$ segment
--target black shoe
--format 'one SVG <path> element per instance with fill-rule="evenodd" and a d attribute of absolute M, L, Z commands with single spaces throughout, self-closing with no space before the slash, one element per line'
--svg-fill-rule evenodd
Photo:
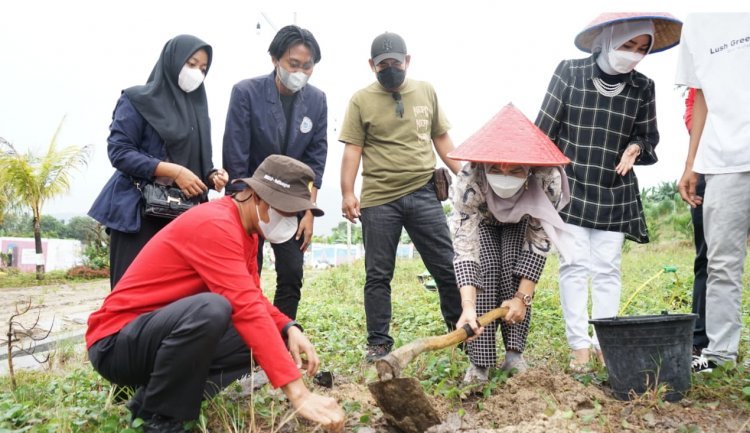
<path fill-rule="evenodd" d="M 367 345 L 366 361 L 372 363 L 382 358 L 391 352 L 392 344 L 384 344 L 380 345 Z"/>
<path fill-rule="evenodd" d="M 141 408 L 143 404 L 143 396 L 145 392 L 144 387 L 139 387 L 131 398 L 126 404 L 125 407 L 130 411 L 131 415 L 131 422 L 138 418 L 145 418 L 141 413 Z"/>
<path fill-rule="evenodd" d="M 715 361 L 701 356 L 698 357 L 694 357 L 691 364 L 691 368 L 693 373 L 709 373 L 719 366 Z"/>
<path fill-rule="evenodd" d="M 183 422 L 168 418 L 162 417 L 158 415 L 154 415 L 151 419 L 145 421 L 143 425 L 143 433 L 187 433 L 183 426 Z"/>

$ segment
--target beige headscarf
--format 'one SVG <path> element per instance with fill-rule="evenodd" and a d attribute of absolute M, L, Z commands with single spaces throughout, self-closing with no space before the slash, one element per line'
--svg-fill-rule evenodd
<path fill-rule="evenodd" d="M 480 187 L 486 198 L 488 209 L 499 222 L 510 223 L 519 222 L 526 214 L 539 220 L 549 239 L 566 261 L 571 261 L 572 246 L 570 242 L 571 238 L 565 229 L 565 224 L 557 212 L 567 205 L 570 199 L 569 183 L 563 167 L 554 167 L 560 172 L 560 198 L 556 205 L 553 205 L 536 176 L 532 175 L 529 176 L 526 190 L 507 199 L 499 198 L 489 185 L 485 178 Z M 481 164 L 485 176 L 488 168 L 493 164 Z"/>

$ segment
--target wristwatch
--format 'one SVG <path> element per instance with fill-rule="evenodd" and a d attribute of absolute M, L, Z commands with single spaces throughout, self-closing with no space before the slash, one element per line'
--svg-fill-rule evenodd
<path fill-rule="evenodd" d="M 522 300 L 525 306 L 531 306 L 532 302 L 533 296 L 517 291 L 513 296 Z"/>

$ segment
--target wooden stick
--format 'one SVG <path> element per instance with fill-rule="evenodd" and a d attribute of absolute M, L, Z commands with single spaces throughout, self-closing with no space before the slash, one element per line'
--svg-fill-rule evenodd
<path fill-rule="evenodd" d="M 428 337 L 417 340 L 405 345 L 390 353 L 376 362 L 376 367 L 380 381 L 388 380 L 399 377 L 400 373 L 413 358 L 426 351 L 431 351 L 440 349 L 458 344 L 467 339 L 470 335 L 463 327 L 444 335 Z M 478 318 L 479 324 L 483 327 L 500 318 L 504 317 L 508 311 L 507 307 L 497 308 L 490 311 Z"/>

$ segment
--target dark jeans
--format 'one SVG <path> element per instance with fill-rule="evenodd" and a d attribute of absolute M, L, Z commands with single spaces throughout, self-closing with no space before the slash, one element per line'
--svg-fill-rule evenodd
<path fill-rule="evenodd" d="M 301 290 L 303 282 L 303 274 L 304 254 L 300 249 L 304 239 L 302 235 L 299 240 L 292 239 L 280 244 L 270 244 L 274 252 L 276 276 L 277 281 L 273 304 L 283 313 L 292 319 L 296 319 L 296 315 L 301 296 Z M 259 236 L 258 253 L 258 262 L 259 276 L 261 271 L 263 262 L 263 249 L 264 239 Z"/>
<path fill-rule="evenodd" d="M 249 350 L 231 323 L 231 306 L 224 297 L 211 293 L 203 293 L 178 300 L 158 310 L 139 316 L 116 334 L 99 340 L 89 350 L 89 358 L 93 366 L 104 378 L 118 385 L 131 386 L 138 389 L 134 398 L 134 415 L 146 419 L 155 414 L 178 420 L 192 420 L 198 417 L 202 398 L 211 396 L 251 370 L 251 358 Z"/>
<path fill-rule="evenodd" d="M 135 233 L 126 233 L 110 229 L 110 282 L 111 290 L 113 290 L 117 283 L 138 254 L 150 239 L 172 220 L 163 218 L 142 217 L 140 230 Z"/>
<path fill-rule="evenodd" d="M 451 237 L 442 205 L 436 198 L 433 183 L 429 183 L 416 191 L 389 203 L 361 209 L 361 217 L 365 255 L 366 281 L 364 289 L 365 311 L 369 345 L 393 344 L 394 340 L 389 334 L 389 326 L 392 315 L 391 296 L 391 281 L 393 277 L 398 243 L 404 227 L 428 270 L 436 282 L 440 299 L 441 312 L 449 330 L 453 329 L 461 314 L 460 295 L 456 283 L 453 265 L 454 254 Z"/>
<path fill-rule="evenodd" d="M 704 237 L 703 226 L 702 205 L 691 209 L 692 222 L 694 229 L 694 241 L 696 252 L 696 256 L 694 262 L 694 278 L 692 308 L 692 312 L 699 315 L 695 322 L 693 338 L 693 346 L 702 349 L 708 347 L 708 338 L 706 334 L 705 321 L 706 314 L 705 310 L 706 304 L 707 272 L 707 245 Z M 704 197 L 705 189 L 705 180 L 704 175 L 700 175 L 696 189 L 696 194 L 701 197 Z"/>

